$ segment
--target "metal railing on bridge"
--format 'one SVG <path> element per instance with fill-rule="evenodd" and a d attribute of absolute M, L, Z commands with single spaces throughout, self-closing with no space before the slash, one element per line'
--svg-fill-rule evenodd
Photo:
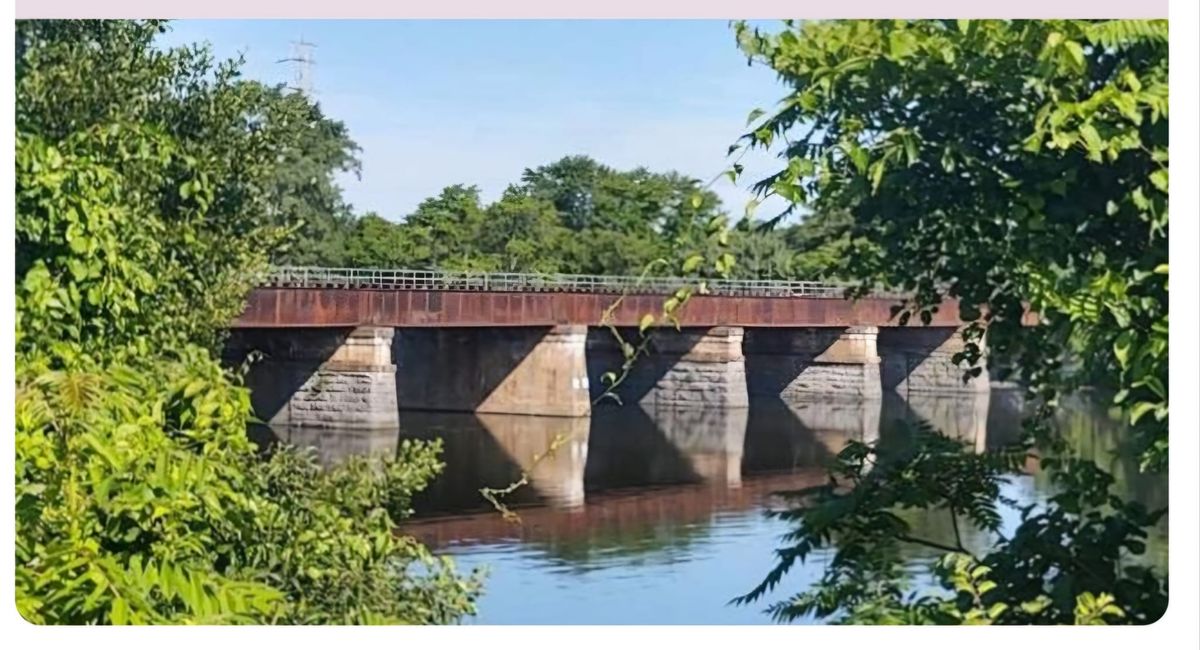
<path fill-rule="evenodd" d="M 388 269 L 293 267 L 275 267 L 268 272 L 263 286 L 285 288 L 334 288 L 495 292 L 540 292 L 628 294 L 670 294 L 682 287 L 696 284 L 697 278 L 619 276 L 564 274 L 498 273 Z M 734 279 L 707 279 L 706 284 L 707 293 L 714 295 L 745 295 L 779 297 L 813 297 L 842 298 L 848 285 L 813 281 L 756 280 Z"/>

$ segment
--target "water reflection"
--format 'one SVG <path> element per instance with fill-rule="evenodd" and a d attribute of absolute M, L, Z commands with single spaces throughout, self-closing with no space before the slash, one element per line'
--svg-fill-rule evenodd
<path fill-rule="evenodd" d="M 742 482 L 742 461 L 748 422 L 748 409 L 716 410 L 687 410 L 675 408 L 652 408 L 649 417 L 663 437 L 685 460 L 693 475 L 701 481 L 729 488 L 739 487 Z"/>
<path fill-rule="evenodd" d="M 397 428 L 361 429 L 312 428 L 272 425 L 268 427 L 255 427 L 251 432 L 251 437 L 260 442 L 276 442 L 310 450 L 323 466 L 330 466 L 350 456 L 392 456 L 396 454 L 399 439 Z"/>
<path fill-rule="evenodd" d="M 441 440 L 446 470 L 417 500 L 417 510 L 425 514 L 448 514 L 490 509 L 477 490 L 482 486 L 503 487 L 527 475 L 530 482 L 509 496 L 508 501 L 517 506 L 546 506 L 560 512 L 585 508 L 591 498 L 619 489 L 677 486 L 704 487 L 711 490 L 735 490 L 743 486 L 745 478 L 781 473 L 819 476 L 821 468 L 851 440 L 873 442 L 895 428 L 897 422 L 923 421 L 982 450 L 987 445 L 989 421 L 1019 421 L 1019 412 L 1000 414 L 990 411 L 988 394 L 871 399 L 835 398 L 803 400 L 764 400 L 753 403 L 750 409 L 714 410 L 639 406 L 598 408 L 592 416 L 583 418 L 429 412 L 403 412 L 398 428 L 376 430 L 272 428 L 275 439 L 315 449 L 321 462 L 329 465 L 349 455 L 394 454 L 400 440 Z"/>
<path fill-rule="evenodd" d="M 1018 437 L 1023 405 L 1016 391 L 996 390 L 990 394 L 886 396 L 872 400 L 838 398 L 754 401 L 748 409 L 659 409 L 637 406 L 599 409 L 589 418 L 402 412 L 398 429 L 378 432 L 277 430 L 275 436 L 295 444 L 315 446 L 323 462 L 334 463 L 350 454 L 390 454 L 403 439 L 442 440 L 445 470 L 413 503 L 419 517 L 406 523 L 405 530 L 433 547 L 456 555 L 464 566 L 487 565 L 493 570 L 481 610 L 481 623 L 697 623 L 701 622 L 762 623 L 768 620 L 757 608 L 727 607 L 728 599 L 748 590 L 770 567 L 773 550 L 788 526 L 763 516 L 778 492 L 820 484 L 826 479 L 823 466 L 850 441 L 884 441 L 903 435 L 905 423 L 922 421 L 981 450 L 1011 443 Z M 1068 437 L 1079 440 L 1083 454 L 1098 457 L 1119 446 L 1124 428 L 1086 400 L 1065 408 L 1063 420 Z M 1165 479 L 1137 475 L 1135 462 L 1115 456 L 1106 462 L 1118 478 L 1118 492 L 1152 506 L 1166 506 Z M 502 487 L 518 480 L 525 472 L 531 481 L 505 498 L 522 516 L 518 524 L 503 520 L 479 494 L 480 486 Z M 922 512 L 905 515 L 921 538 L 949 541 L 954 534 L 946 513 Z M 1044 498 L 1054 490 L 1043 476 L 1020 477 L 1006 487 L 1004 496 L 1023 502 Z M 818 576 L 822 559 L 818 553 L 810 565 L 794 572 L 790 590 Z M 1166 524 L 1150 544 L 1152 561 L 1166 563 Z M 966 545 L 983 550 L 992 542 L 985 533 L 963 529 Z M 923 568 L 931 553 L 915 548 L 909 559 L 915 572 Z M 1020 523 L 1015 511 L 1005 514 L 1009 531 Z M 554 454 L 534 462 L 556 440 L 561 441 Z M 678 611 L 663 606 L 678 602 Z"/>

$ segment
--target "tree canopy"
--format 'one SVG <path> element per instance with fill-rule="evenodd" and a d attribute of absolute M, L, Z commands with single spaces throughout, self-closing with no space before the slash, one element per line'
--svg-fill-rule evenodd
<path fill-rule="evenodd" d="M 897 580 L 894 545 L 906 541 L 907 528 L 891 514 L 905 508 L 940 508 L 998 534 L 993 509 L 997 486 L 1014 468 L 1012 455 L 969 459 L 948 442 L 927 434 L 912 448 L 898 451 L 852 444 L 833 470 L 839 482 L 856 486 L 848 494 L 822 493 L 814 506 L 793 511 L 798 531 L 778 568 L 750 597 L 762 596 L 794 562 L 835 539 L 840 550 L 818 587 L 775 608 L 785 619 L 809 613 L 875 622 L 1150 622 L 1165 610 L 1166 582 L 1123 561 L 1144 551 L 1144 528 L 1161 516 L 1107 494 L 1112 479 L 1094 465 L 1075 460 L 1047 419 L 1061 396 L 1085 385 L 1108 388 L 1132 427 L 1145 470 L 1163 469 L 1167 455 L 1167 212 L 1168 184 L 1167 27 L 1165 21 L 887 21 L 788 22 L 775 34 L 737 24 L 737 41 L 749 59 L 774 69 L 789 91 L 773 112 L 753 111 L 753 127 L 738 145 L 778 150 L 781 169 L 755 183 L 760 192 L 849 218 L 845 252 L 835 258 L 839 273 L 866 288 L 880 284 L 917 293 L 906 313 L 921 318 L 946 298 L 957 298 L 968 327 L 966 361 L 978 360 L 985 331 L 991 356 L 1010 361 L 1040 407 L 1024 445 L 1009 454 L 1041 456 L 1042 467 L 1053 472 L 1063 492 L 1042 512 L 1026 511 L 1020 528 L 985 557 L 972 557 L 959 546 L 939 569 L 953 598 L 909 600 Z M 1020 326 L 1026 308 L 1040 316 L 1037 327 Z"/>
<path fill-rule="evenodd" d="M 246 435 L 253 413 L 239 374 L 220 367 L 215 357 L 220 331 L 239 311 L 256 274 L 304 218 L 339 200 L 320 178 L 344 154 L 310 147 L 341 131 L 303 97 L 239 78 L 236 62 L 215 64 L 204 47 L 158 48 L 154 39 L 165 28 L 160 22 L 27 21 L 17 22 L 16 219 L 16 606 L 23 617 L 35 623 L 444 623 L 471 613 L 478 584 L 409 538 L 394 536 L 395 521 L 408 515 L 410 498 L 440 469 L 437 444 L 404 445 L 394 459 L 359 460 L 325 472 L 309 454 L 279 447 L 265 459 Z"/>
<path fill-rule="evenodd" d="M 420 203 L 412 213 L 395 222 L 373 213 L 350 219 L 335 247 L 312 242 L 301 247 L 324 252 L 309 258 L 288 257 L 286 261 L 334 266 L 431 268 L 455 270 L 636 275 L 656 260 L 678 260 L 694 251 L 711 249 L 708 226 L 713 219 L 728 217 L 718 197 L 698 180 L 672 172 L 654 172 L 641 168 L 620 172 L 585 156 L 569 156 L 540 167 L 526 169 L 519 182 L 509 186 L 495 202 L 486 205 L 476 186 L 452 185 Z M 837 267 L 834 263 L 847 247 L 846 220 L 814 213 L 798 224 L 767 230 L 748 226 L 729 232 L 729 244 L 743 262 L 730 270 L 732 276 L 771 279 L 828 277 Z M 315 232 L 300 237 L 326 236 Z"/>

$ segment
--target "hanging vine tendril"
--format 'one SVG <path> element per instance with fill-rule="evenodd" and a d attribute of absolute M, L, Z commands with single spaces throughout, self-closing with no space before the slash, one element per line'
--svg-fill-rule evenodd
<path fill-rule="evenodd" d="M 594 407 L 607 398 L 620 405 L 624 404 L 616 390 L 631 373 L 638 360 L 647 354 L 653 339 L 652 327 L 669 324 L 678 332 L 681 328 L 679 313 L 695 294 L 708 294 L 708 283 L 701 275 L 707 268 L 705 255 L 693 253 L 682 262 L 681 269 L 685 275 L 695 279 L 679 287 L 663 302 L 660 314 L 646 313 L 639 319 L 636 344 L 628 341 L 614 321 L 614 315 L 631 292 L 626 288 L 602 313 L 599 326 L 608 330 L 620 349 L 623 360 L 619 369 L 606 372 L 600 377 L 605 389 L 590 403 Z M 579 434 L 557 434 L 545 451 L 535 454 L 529 467 L 523 470 L 516 480 L 501 488 L 483 487 L 478 491 L 506 520 L 515 524 L 521 523 L 520 516 L 501 500 L 524 486 L 529 485 L 531 472 L 545 459 L 554 457 L 558 449 Z M 727 223 L 723 215 L 719 215 L 708 222 L 706 229 L 707 239 L 716 244 L 717 255 L 711 262 L 711 266 L 720 277 L 727 277 L 733 266 L 733 258 L 725 249 L 728 243 Z M 667 259 L 659 258 L 646 265 L 639 277 L 639 285 L 658 268 L 672 265 Z"/>

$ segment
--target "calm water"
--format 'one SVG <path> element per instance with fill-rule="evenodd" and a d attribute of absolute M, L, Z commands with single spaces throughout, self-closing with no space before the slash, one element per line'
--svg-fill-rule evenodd
<path fill-rule="evenodd" d="M 750 590 L 772 566 L 772 554 L 788 526 L 765 515 L 778 501 L 771 494 L 823 482 L 822 464 L 852 439 L 869 441 L 902 434 L 899 422 L 923 419 L 983 450 L 1015 439 L 1021 410 L 1016 392 L 994 390 L 990 395 L 898 397 L 872 401 L 817 399 L 801 403 L 759 402 L 739 411 L 651 411 L 635 406 L 600 411 L 590 418 L 572 418 L 403 412 L 400 430 L 375 432 L 280 430 L 274 436 L 314 448 L 329 464 L 348 454 L 392 453 L 400 440 L 442 438 L 446 470 L 415 503 L 418 515 L 404 529 L 440 552 L 453 555 L 461 568 L 487 567 L 488 573 L 475 624 L 770 624 L 762 609 L 772 599 L 792 595 L 819 577 L 827 556 L 817 555 L 792 571 L 768 602 L 736 607 L 727 601 Z M 1154 507 L 1166 506 L 1166 479 L 1137 476 L 1135 463 L 1112 451 L 1121 445 L 1123 427 L 1094 404 L 1080 398 L 1063 411 L 1063 427 L 1085 455 L 1097 458 L 1118 477 L 1118 491 Z M 520 523 L 505 522 L 478 494 L 481 486 L 502 487 L 518 479 L 525 470 L 533 480 L 506 499 L 522 517 Z M 1004 492 L 1022 503 L 1046 498 L 1050 486 L 1043 475 L 1016 476 Z M 927 514 L 910 519 L 920 537 L 951 541 L 949 518 Z M 914 548 L 908 562 L 918 585 L 936 588 L 925 569 L 936 553 Z M 1167 549 L 1165 520 L 1150 543 L 1149 560 L 1165 567 Z M 532 461 L 556 439 L 565 440 L 553 456 L 533 465 Z M 968 547 L 986 549 L 988 537 L 968 530 Z M 1009 510 L 1005 527 L 1016 528 L 1019 514 Z"/>

